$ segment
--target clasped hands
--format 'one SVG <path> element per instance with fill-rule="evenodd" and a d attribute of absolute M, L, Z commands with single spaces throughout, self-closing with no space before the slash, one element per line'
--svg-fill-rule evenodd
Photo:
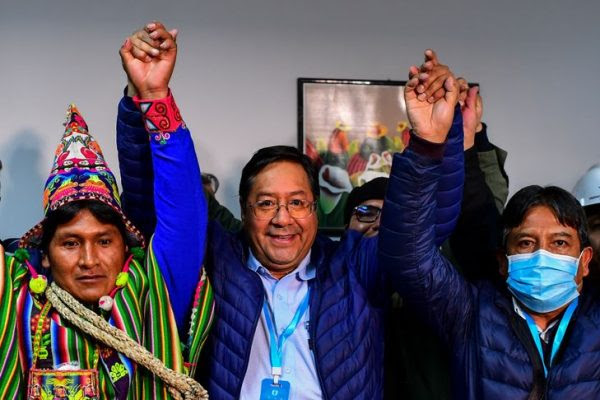
<path fill-rule="evenodd" d="M 424 61 L 419 67 L 412 65 L 409 70 L 409 79 L 405 87 L 404 94 L 408 117 L 414 133 L 425 140 L 435 143 L 444 143 L 452 123 L 456 106 L 461 99 L 461 109 L 463 117 L 463 127 L 466 135 L 472 132 L 473 138 L 478 124 L 477 102 L 478 98 L 478 87 L 469 88 L 464 79 L 459 82 L 448 67 L 440 63 L 437 55 L 433 50 L 429 49 L 424 52 Z"/>

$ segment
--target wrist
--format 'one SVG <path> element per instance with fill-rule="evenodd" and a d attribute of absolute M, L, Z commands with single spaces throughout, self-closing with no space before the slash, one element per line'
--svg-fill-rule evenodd
<path fill-rule="evenodd" d="M 154 89 L 140 90 L 138 94 L 138 97 L 143 100 L 154 100 L 167 98 L 169 95 L 169 89 L 167 88 L 161 88 L 159 89 Z"/>
<path fill-rule="evenodd" d="M 418 129 L 411 129 L 411 133 L 427 142 L 439 144 L 443 143 L 446 141 L 446 137 L 447 135 L 442 134 L 438 134 L 431 132 L 424 133 Z"/>
<path fill-rule="evenodd" d="M 138 96 L 138 91 L 130 80 L 128 80 L 128 83 L 126 89 L 126 96 L 133 98 L 133 97 Z"/>
<path fill-rule="evenodd" d="M 146 130 L 155 140 L 163 144 L 170 138 L 170 134 L 179 129 L 184 123 L 182 119 L 178 108 L 170 91 L 167 91 L 166 95 L 161 98 L 152 99 L 144 98 L 137 96 L 133 98 L 134 103 L 141 112 Z"/>
<path fill-rule="evenodd" d="M 476 131 L 463 128 L 464 132 L 463 146 L 464 150 L 467 150 L 471 148 L 475 145 L 475 132 Z"/>
<path fill-rule="evenodd" d="M 446 144 L 445 140 L 442 142 L 434 142 L 428 139 L 418 135 L 412 128 L 410 134 L 411 137 L 408 146 L 412 151 L 422 155 L 425 155 L 431 158 L 436 159 L 442 159 L 445 150 Z"/>
<path fill-rule="evenodd" d="M 466 151 L 474 147 L 475 143 L 475 141 L 473 140 L 467 140 L 466 137 L 463 143 L 463 147 L 464 151 Z"/>

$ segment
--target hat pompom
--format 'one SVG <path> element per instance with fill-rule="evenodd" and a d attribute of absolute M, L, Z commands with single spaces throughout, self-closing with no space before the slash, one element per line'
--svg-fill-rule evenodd
<path fill-rule="evenodd" d="M 143 248 L 139 247 L 132 247 L 130 250 L 130 252 L 133 256 L 138 262 L 142 262 L 144 260 L 145 254 Z"/>
<path fill-rule="evenodd" d="M 108 312 L 111 311 L 114 303 L 114 301 L 111 296 L 106 295 L 102 296 L 99 300 L 99 307 L 103 310 Z"/>
<path fill-rule="evenodd" d="M 29 259 L 29 253 L 27 249 L 23 248 L 18 248 L 14 253 L 14 258 L 20 262 L 23 263 L 27 260 Z"/>
<path fill-rule="evenodd" d="M 31 291 L 35 294 L 42 294 L 45 290 L 47 286 L 47 279 L 44 275 L 39 275 L 35 277 L 30 279 L 29 283 L 29 287 Z"/>
<path fill-rule="evenodd" d="M 116 282 L 116 286 L 119 288 L 125 287 L 128 282 L 129 278 L 129 274 L 126 272 L 121 272 L 117 275 Z"/>

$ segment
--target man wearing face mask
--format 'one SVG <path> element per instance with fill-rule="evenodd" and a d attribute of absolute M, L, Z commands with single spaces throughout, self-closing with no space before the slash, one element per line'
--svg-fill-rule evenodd
<path fill-rule="evenodd" d="M 435 234 L 431 216 L 436 203 L 435 191 L 444 172 L 440 167 L 441 151 L 418 152 L 410 151 L 395 156 L 394 163 L 400 164 L 391 178 L 400 182 L 386 193 L 381 222 L 388 228 L 379 232 L 380 263 L 386 267 L 396 285 L 395 289 L 420 313 L 450 348 L 452 356 L 452 387 L 454 398 L 465 399 L 594 399 L 600 392 L 600 299 L 596 287 L 583 287 L 583 279 L 588 273 L 593 251 L 590 246 L 584 212 L 576 199 L 566 191 L 557 187 L 528 186 L 516 193 L 507 205 L 503 215 L 504 232 L 503 253 L 499 258 L 501 275 L 506 279 L 498 285 L 488 281 L 475 284 L 468 283 L 441 254 L 433 239 Z M 430 148 L 444 149 L 445 133 L 420 138 L 430 142 Z M 394 218 L 385 218 L 389 215 L 388 207 L 396 212 Z M 393 263 L 402 258 L 404 263 Z"/>

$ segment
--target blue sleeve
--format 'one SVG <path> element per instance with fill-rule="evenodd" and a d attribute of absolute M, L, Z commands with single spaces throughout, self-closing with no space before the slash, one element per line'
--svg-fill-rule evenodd
<path fill-rule="evenodd" d="M 452 233 L 457 223 L 460 214 L 463 191 L 464 172 L 463 131 L 462 115 L 459 106 L 455 110 L 453 122 L 445 144 L 435 149 L 441 159 L 440 168 L 440 177 L 435 191 L 436 205 L 432 225 L 435 233 L 434 244 L 439 247 Z M 355 253 L 351 256 L 351 265 L 358 274 L 366 289 L 372 299 L 386 298 L 392 283 L 386 277 L 385 272 L 380 270 L 377 255 L 378 246 L 377 237 L 363 239 L 355 249 Z M 419 145 L 419 139 L 414 137 L 410 139 L 414 147 L 426 148 Z M 390 185 L 394 181 L 390 180 Z"/>
<path fill-rule="evenodd" d="M 473 307 L 473 293 L 470 286 L 440 253 L 437 242 L 439 229 L 437 222 L 440 196 L 444 193 L 462 192 L 462 183 L 461 179 L 446 180 L 443 158 L 436 158 L 417 150 L 411 138 L 411 145 L 402 153 L 394 156 L 388 188 L 384 202 L 379 235 L 379 262 L 394 289 L 426 320 L 447 343 L 451 343 L 466 331 Z M 460 208 L 460 202 L 456 214 L 449 215 L 449 220 L 457 218 Z M 456 158 L 462 171 L 461 158 Z M 448 209 L 454 209 L 454 205 L 448 203 Z M 447 156 L 447 148 L 443 155 Z"/>
<path fill-rule="evenodd" d="M 119 107 L 116 130 L 117 134 L 117 146 L 120 172 L 123 191 L 121 195 L 122 207 L 125 213 L 137 228 L 141 231 L 148 242 L 156 226 L 156 220 L 153 193 L 153 185 L 154 177 L 152 167 L 152 159 L 148 134 L 145 129 L 142 117 L 131 98 L 124 96 L 120 102 Z"/>
<path fill-rule="evenodd" d="M 435 222 L 436 227 L 435 232 L 435 243 L 439 246 L 447 239 L 449 238 L 457 224 L 460 213 L 463 193 L 464 171 L 464 140 L 462 115 L 459 104 L 455 109 L 453 122 L 448 136 L 440 167 L 441 176 L 437 185 L 436 201 Z"/>
<path fill-rule="evenodd" d="M 141 115 L 131 109 L 126 109 L 128 98 L 120 103 L 118 128 L 123 126 L 131 132 L 123 132 L 123 137 L 143 134 L 139 129 L 135 133 L 133 128 L 122 121 L 137 114 L 151 157 L 151 170 L 154 182 L 150 186 L 150 193 L 154 193 L 153 202 L 156 212 L 156 226 L 154 230 L 153 249 L 157 261 L 168 289 L 178 328 L 181 334 L 187 329 L 189 313 L 191 309 L 194 294 L 200 275 L 204 255 L 207 218 L 206 202 L 202 189 L 200 170 L 189 130 L 183 125 L 170 134 L 170 138 L 163 145 L 154 139 L 148 140 L 149 134 L 144 130 Z M 133 207 L 142 215 L 153 210 L 142 208 L 149 203 L 145 197 L 148 190 L 147 171 L 140 170 L 140 195 L 143 199 Z M 125 169 L 121 175 L 135 178 L 135 171 Z M 134 192 L 129 198 L 135 203 Z M 123 188 L 125 193 L 129 187 L 124 184 Z"/>

